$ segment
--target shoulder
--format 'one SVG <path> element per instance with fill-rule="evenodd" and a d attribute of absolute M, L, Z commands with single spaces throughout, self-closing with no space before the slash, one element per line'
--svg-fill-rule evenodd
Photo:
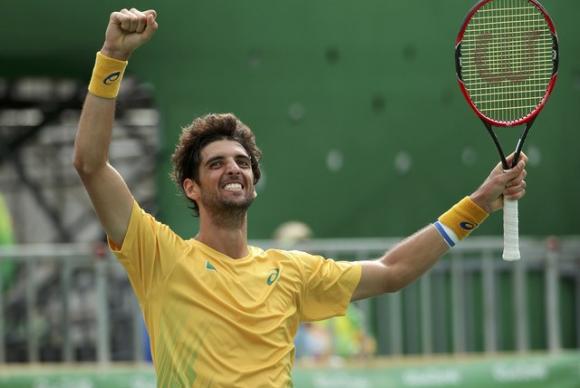
<path fill-rule="evenodd" d="M 302 267 L 315 265 L 317 263 L 321 263 L 327 260 L 323 257 L 318 255 L 314 255 L 306 252 L 295 250 L 271 249 L 264 250 L 259 250 L 262 252 L 258 256 L 263 257 L 271 261 L 284 262 L 284 263 Z"/>
<path fill-rule="evenodd" d="M 262 256 L 266 257 L 293 260 L 299 260 L 305 257 L 316 257 L 313 255 L 302 251 L 292 250 L 288 250 L 271 248 L 264 250 L 260 248 L 252 246 L 251 248 L 254 253 L 255 251 L 255 256 Z"/>
<path fill-rule="evenodd" d="M 157 239 L 166 240 L 170 241 L 175 244 L 182 244 L 185 242 L 171 227 L 160 221 L 152 214 L 145 210 L 135 201 L 133 207 L 129 229 L 133 229 L 137 233 L 150 233 L 156 236 Z"/>

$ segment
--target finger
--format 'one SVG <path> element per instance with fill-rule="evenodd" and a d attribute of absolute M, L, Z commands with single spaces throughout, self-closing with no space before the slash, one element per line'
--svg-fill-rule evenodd
<path fill-rule="evenodd" d="M 524 189 L 516 194 L 512 195 L 504 195 L 504 198 L 509 200 L 516 201 L 520 200 L 525 196 L 526 192 Z"/>
<path fill-rule="evenodd" d="M 137 25 L 137 21 L 135 15 L 132 13 L 127 9 L 122 9 L 121 12 L 124 15 L 125 19 L 122 25 L 123 29 L 127 32 L 135 32 Z"/>
<path fill-rule="evenodd" d="M 504 183 L 505 186 L 508 186 L 509 183 L 518 179 L 518 178 L 525 170 L 525 163 L 524 161 L 520 161 L 517 165 L 512 168 L 508 170 L 504 170 L 502 174 L 499 176 L 499 180 Z"/>
<path fill-rule="evenodd" d="M 508 164 L 508 166 L 511 166 L 513 162 L 515 156 L 515 152 L 513 153 L 511 153 L 507 158 L 506 156 L 506 161 Z M 521 152 L 518 157 L 518 162 L 520 161 L 524 161 L 524 163 L 527 163 L 528 158 L 526 154 L 523 152 Z"/>
<path fill-rule="evenodd" d="M 506 196 L 511 196 L 515 195 L 521 191 L 526 189 L 527 185 L 527 183 L 524 179 L 523 181 L 516 183 L 518 184 L 511 185 L 505 189 L 504 190 L 503 194 Z"/>
<path fill-rule="evenodd" d="M 516 186 L 519 184 L 526 178 L 527 174 L 527 170 L 523 169 L 518 175 L 508 182 L 507 181 L 506 187 Z"/>
<path fill-rule="evenodd" d="M 130 22 L 127 15 L 125 11 L 128 11 L 125 9 L 123 9 L 118 12 L 114 12 L 111 16 L 111 19 L 115 18 L 116 23 L 118 24 L 121 30 L 126 31 L 130 28 Z"/>
<path fill-rule="evenodd" d="M 525 187 L 521 187 L 516 190 L 514 189 L 509 189 L 507 190 L 503 193 L 504 197 L 510 200 L 518 200 L 522 198 L 525 194 L 526 193 L 526 189 Z"/>
<path fill-rule="evenodd" d="M 146 39 L 150 39 L 157 29 L 158 28 L 158 24 L 155 19 L 156 15 L 156 14 L 152 13 L 148 13 L 147 18 L 146 27 L 143 33 L 143 34 Z"/>
<path fill-rule="evenodd" d="M 151 9 L 143 11 L 144 14 L 148 16 L 149 14 L 153 15 L 153 19 L 156 19 L 157 18 L 157 14 L 155 10 Z"/>
<path fill-rule="evenodd" d="M 134 8 L 131 8 L 130 12 L 133 14 L 137 21 L 137 25 L 135 31 L 135 32 L 139 33 L 143 32 L 146 26 L 147 20 L 147 16 L 142 12 Z"/>
<path fill-rule="evenodd" d="M 512 166 L 512 161 L 514 157 L 514 152 L 507 157 L 505 158 L 506 164 L 511 167 L 507 169 L 505 169 L 503 163 L 500 161 L 494 168 L 492 172 L 496 174 L 511 170 L 512 169 L 517 166 Z M 522 152 L 520 158 L 519 156 L 518 162 L 523 161 L 525 167 L 528 157 Z"/>
<path fill-rule="evenodd" d="M 502 162 L 499 162 L 493 169 L 491 173 L 491 175 L 495 176 L 498 175 L 502 174 L 505 171 L 503 166 Z"/>
<path fill-rule="evenodd" d="M 519 176 L 514 180 L 514 185 L 516 185 L 522 182 L 527 176 L 527 170 L 523 169 Z"/>
<path fill-rule="evenodd" d="M 520 160 L 516 165 L 512 167 L 509 171 L 515 174 L 516 173 L 519 175 L 521 173 L 525 170 L 526 164 L 524 160 Z"/>
<path fill-rule="evenodd" d="M 119 11 L 120 12 L 112 12 L 110 16 L 110 22 L 112 22 L 122 27 L 122 23 L 125 18 L 123 13 Z"/>

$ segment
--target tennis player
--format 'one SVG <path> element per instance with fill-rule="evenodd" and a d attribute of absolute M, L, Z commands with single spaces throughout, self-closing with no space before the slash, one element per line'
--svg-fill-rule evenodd
<path fill-rule="evenodd" d="M 198 235 L 185 240 L 140 208 L 120 175 L 107 161 L 115 110 L 115 100 L 127 61 L 134 50 L 150 39 L 158 28 L 155 11 L 123 10 L 111 14 L 104 43 L 97 57 L 76 138 L 74 163 L 109 239 L 109 246 L 126 269 L 144 316 L 151 339 L 151 347 L 159 387 L 280 387 L 292 385 L 291 374 L 294 357 L 293 340 L 301 321 L 318 320 L 344 314 L 351 301 L 400 290 L 433 266 L 439 257 L 478 226 L 490 213 L 502 208 L 503 198 L 521 199 L 525 192 L 525 154 L 513 170 L 503 171 L 499 164 L 476 191 L 460 201 L 431 224 L 420 230 L 374 261 L 340 262 L 296 251 L 270 250 L 265 251 L 247 244 L 247 211 L 256 197 L 255 185 L 260 178 L 260 152 L 251 129 L 232 114 L 211 114 L 196 119 L 183 132 L 173 155 L 173 176 L 179 188 L 192 203 L 200 221 Z"/>

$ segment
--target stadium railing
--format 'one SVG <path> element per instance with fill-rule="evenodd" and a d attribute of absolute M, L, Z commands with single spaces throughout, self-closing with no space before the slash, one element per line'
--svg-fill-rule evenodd
<path fill-rule="evenodd" d="M 562 348 L 561 284 L 573 284 L 573 312 L 566 311 L 566 317 L 573 316 L 577 349 L 580 337 L 580 236 L 553 238 L 521 238 L 522 261 L 506 262 L 501 260 L 502 240 L 498 238 L 472 237 L 451 250 L 435 267 L 414 284 L 400 292 L 361 302 L 360 306 L 372 322 L 380 355 L 395 356 L 436 354 L 494 353 L 506 350 L 525 353 L 535 349 L 556 353 Z M 0 264 L 10 260 L 18 265 L 17 277 L 9 284 L 0 284 L 0 346 L 0 364 L 12 362 L 60 362 L 95 361 L 102 364 L 117 361 L 142 361 L 145 357 L 141 314 L 122 268 L 103 244 L 84 244 L 53 244 L 21 245 L 0 247 Z M 311 240 L 290 245 L 268 240 L 258 240 L 250 242 L 265 249 L 272 247 L 302 250 L 337 259 L 361 260 L 375 258 L 398 242 L 397 238 L 383 239 L 333 239 Z M 540 345 L 533 344 L 531 330 L 537 318 L 541 320 L 540 329 L 546 331 Z M 78 348 L 88 340 L 92 351 L 84 354 Z M 534 291 L 529 284 L 532 276 L 541 288 Z M 539 307 L 540 315 L 529 310 Z M 504 316 L 507 310 L 511 317 Z"/>

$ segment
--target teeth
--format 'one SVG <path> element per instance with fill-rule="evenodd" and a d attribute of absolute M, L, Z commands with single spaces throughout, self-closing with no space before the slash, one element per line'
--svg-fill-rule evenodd
<path fill-rule="evenodd" d="M 242 185 L 239 183 L 229 183 L 231 184 L 227 184 L 224 188 L 229 191 L 238 191 L 242 190 Z"/>

